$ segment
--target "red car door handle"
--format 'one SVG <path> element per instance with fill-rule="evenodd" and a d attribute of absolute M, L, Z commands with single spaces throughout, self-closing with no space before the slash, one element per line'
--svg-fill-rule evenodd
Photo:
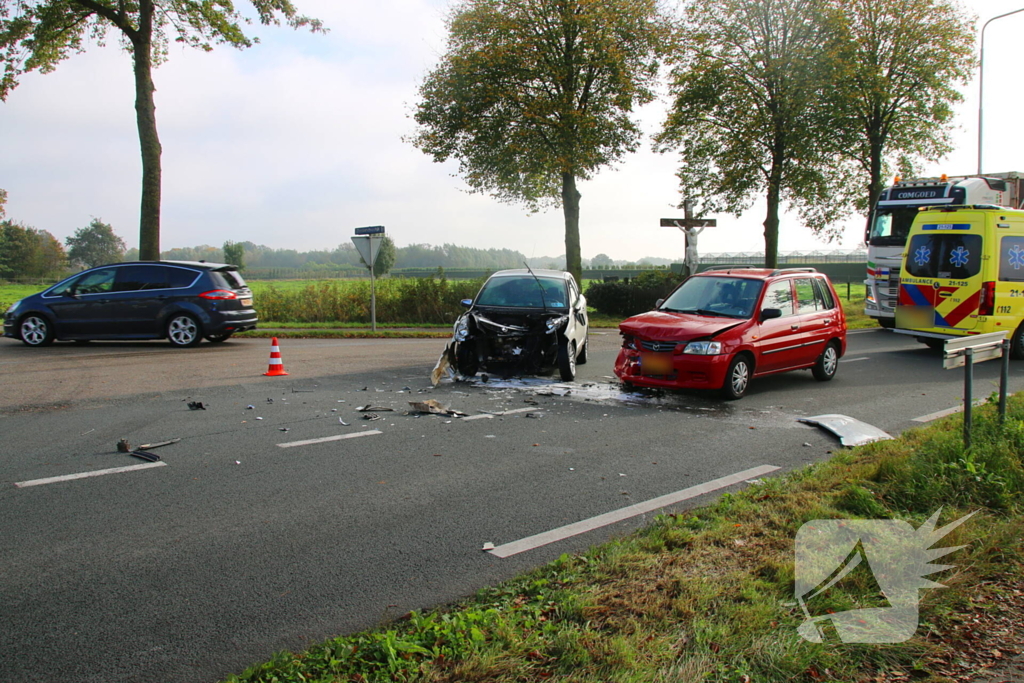
<path fill-rule="evenodd" d="M 799 325 L 795 324 L 793 325 L 791 325 L 791 330 L 796 331 L 799 329 Z"/>

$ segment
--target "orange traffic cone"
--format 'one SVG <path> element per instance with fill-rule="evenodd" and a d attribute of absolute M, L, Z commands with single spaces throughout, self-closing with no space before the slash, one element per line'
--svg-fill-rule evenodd
<path fill-rule="evenodd" d="M 283 376 L 289 374 L 284 369 L 280 351 L 278 344 L 278 340 L 275 336 L 272 340 L 272 344 L 268 370 L 263 376 Z"/>

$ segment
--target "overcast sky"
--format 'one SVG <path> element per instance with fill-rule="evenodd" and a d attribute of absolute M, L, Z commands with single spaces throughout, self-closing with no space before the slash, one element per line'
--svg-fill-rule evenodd
<path fill-rule="evenodd" d="M 560 209 L 537 214 L 467 191 L 454 163 L 439 165 L 401 139 L 413 131 L 411 115 L 420 82 L 444 51 L 446 0 L 381 0 L 343 3 L 336 0 L 295 0 L 301 12 L 323 19 L 331 33 L 316 35 L 283 27 L 253 29 L 263 42 L 243 52 L 225 46 L 206 54 L 172 45 L 169 60 L 155 71 L 157 118 L 163 149 L 162 249 L 247 240 L 277 248 L 331 249 L 348 240 L 357 226 L 384 225 L 397 244 L 427 243 L 516 249 L 531 257 L 564 254 L 564 227 Z M 130 247 L 137 246 L 141 165 L 135 120 L 131 61 L 112 33 L 108 44 L 68 58 L 51 74 L 30 73 L 0 106 L 0 187 L 9 191 L 8 217 L 65 239 L 95 217 L 111 224 Z M 585 259 L 602 252 L 621 260 L 652 256 L 682 259 L 683 237 L 675 228 L 659 228 L 658 218 L 679 215 L 674 156 L 652 153 L 648 139 L 639 152 L 581 185 L 581 250 Z M 985 34 L 985 172 L 1024 170 L 1024 136 L 1018 135 L 1024 100 L 1019 78 L 1022 55 L 1013 48 L 1024 30 L 1024 12 L 992 23 Z M 763 250 L 763 202 L 738 218 L 724 215 L 700 237 L 700 252 Z M 977 170 L 978 84 L 976 78 L 967 88 L 957 121 L 956 151 L 929 173 L 970 174 Z M 781 251 L 858 247 L 863 238 L 863 219 L 851 220 L 842 243 L 823 243 L 787 216 L 781 228 Z M 1024 0 L 974 0 L 964 5 L 982 21 L 1024 6 Z M 664 100 L 640 111 L 646 132 L 656 131 L 664 115 Z"/>

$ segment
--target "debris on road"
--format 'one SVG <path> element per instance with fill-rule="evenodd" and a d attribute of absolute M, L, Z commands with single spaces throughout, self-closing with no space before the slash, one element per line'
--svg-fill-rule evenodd
<path fill-rule="evenodd" d="M 394 408 L 374 406 L 368 404 L 368 405 L 355 408 L 359 412 L 372 412 L 376 411 L 381 412 L 394 412 Z"/>
<path fill-rule="evenodd" d="M 441 403 L 435 399 L 427 399 L 423 401 L 412 401 L 408 402 L 410 406 L 415 412 L 435 415 L 450 416 L 465 417 L 467 414 L 449 407 Z"/>
<path fill-rule="evenodd" d="M 132 449 L 130 444 L 127 440 L 122 438 L 117 442 L 116 446 L 118 452 L 126 453 L 131 452 Z"/>
<path fill-rule="evenodd" d="M 187 403 L 188 408 L 191 410 L 206 410 L 206 408 L 202 402 L 196 401 L 192 401 Z"/>
<path fill-rule="evenodd" d="M 155 462 L 160 460 L 160 456 L 146 451 L 138 450 L 134 450 L 129 452 L 129 454 L 140 459 L 150 462 Z"/>
<path fill-rule="evenodd" d="M 170 440 L 148 444 L 139 445 L 138 450 L 148 450 L 174 444 L 180 442 L 182 438 L 176 438 Z"/>
<path fill-rule="evenodd" d="M 539 412 L 530 412 L 523 415 L 527 418 L 538 419 L 543 418 L 546 414 Z"/>
<path fill-rule="evenodd" d="M 841 445 L 851 447 L 884 440 L 891 440 L 893 437 L 879 428 L 848 416 L 837 414 L 827 414 L 805 418 L 799 418 L 798 421 L 804 423 L 820 427 L 839 437 Z"/>
<path fill-rule="evenodd" d="M 338 420 L 341 425 L 345 426 L 349 426 L 349 423 L 346 423 L 343 419 L 339 417 Z"/>
<path fill-rule="evenodd" d="M 365 413 L 361 419 L 368 420 L 382 420 L 382 417 L 374 413 Z"/>
<path fill-rule="evenodd" d="M 495 545 L 491 542 L 487 542 L 483 544 L 482 549 L 483 551 L 487 551 L 495 549 Z"/>

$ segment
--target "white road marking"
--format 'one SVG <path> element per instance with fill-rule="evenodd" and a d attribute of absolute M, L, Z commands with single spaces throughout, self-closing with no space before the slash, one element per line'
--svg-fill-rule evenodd
<path fill-rule="evenodd" d="M 528 407 L 530 408 L 525 408 L 509 410 L 498 413 L 485 413 L 464 418 L 463 421 L 479 419 L 490 419 L 501 416 L 527 412 L 538 410 L 538 407 Z"/>
<path fill-rule="evenodd" d="M 278 447 L 285 448 L 329 442 L 345 439 L 356 438 L 371 435 L 382 434 L 381 430 L 373 430 L 336 435 L 327 437 L 276 444 Z"/>
<path fill-rule="evenodd" d="M 779 467 L 763 465 L 659 497 L 532 536 L 499 546 L 487 551 L 496 556 L 503 558 L 552 543 L 646 513 L 654 510 L 756 478 L 779 469 Z"/>
<path fill-rule="evenodd" d="M 158 461 L 157 462 L 126 466 L 60 476 L 19 482 L 15 482 L 14 486 L 20 488 L 42 485 L 60 482 L 100 476 L 166 466 L 166 462 Z"/>
<path fill-rule="evenodd" d="M 963 411 L 963 406 L 957 406 L 945 410 L 939 411 L 915 418 L 911 420 L 915 422 L 925 423 L 946 417 Z M 974 407 L 986 404 L 988 399 L 978 399 L 973 402 Z"/>
<path fill-rule="evenodd" d="M 841 363 L 845 363 L 861 361 L 868 360 L 871 358 L 867 357 L 856 357 L 858 358 L 845 359 L 838 361 Z"/>

